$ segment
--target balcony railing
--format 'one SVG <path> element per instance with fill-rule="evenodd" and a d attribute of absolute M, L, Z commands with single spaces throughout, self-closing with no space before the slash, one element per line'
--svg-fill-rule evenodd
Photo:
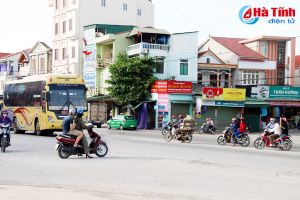
<path fill-rule="evenodd" d="M 163 52 L 168 52 L 170 48 L 170 46 L 168 45 L 159 44 L 145 43 L 140 43 L 132 45 L 127 48 L 127 53 L 128 55 L 143 54 L 147 54 L 152 52 L 150 51 Z"/>
<path fill-rule="evenodd" d="M 97 66 L 100 67 L 106 67 L 112 64 L 113 64 L 113 59 L 112 58 L 100 59 L 101 58 L 97 59 Z"/>

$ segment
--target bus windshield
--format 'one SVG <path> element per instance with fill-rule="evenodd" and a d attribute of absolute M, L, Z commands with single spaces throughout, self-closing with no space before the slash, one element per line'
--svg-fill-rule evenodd
<path fill-rule="evenodd" d="M 49 92 L 50 94 L 48 98 L 48 102 L 49 110 L 66 110 L 70 107 L 81 108 L 86 111 L 87 109 L 85 94 L 86 94 L 85 86 L 83 85 L 71 84 L 52 84 L 50 85 L 49 86 Z"/>

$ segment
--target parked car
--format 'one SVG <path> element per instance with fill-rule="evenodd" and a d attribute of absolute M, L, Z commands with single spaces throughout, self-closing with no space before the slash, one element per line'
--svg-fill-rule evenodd
<path fill-rule="evenodd" d="M 124 114 L 121 114 L 114 117 L 107 122 L 108 129 L 115 128 L 122 130 L 125 129 L 136 129 L 137 127 L 137 121 L 133 116 Z"/>

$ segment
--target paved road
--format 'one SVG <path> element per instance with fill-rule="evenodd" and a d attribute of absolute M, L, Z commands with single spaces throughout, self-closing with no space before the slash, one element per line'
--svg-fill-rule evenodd
<path fill-rule="evenodd" d="M 101 129 L 97 129 L 108 143 L 109 147 L 109 154 L 104 158 L 97 158 L 89 159 L 74 157 L 64 160 L 60 159 L 54 149 L 55 137 L 42 137 L 31 135 L 12 135 L 13 146 L 7 149 L 7 153 L 0 155 L 0 196 L 1 200 L 70 199 L 129 199 L 195 199 L 199 200 L 260 199 L 280 199 L 299 200 L 300 196 L 300 146 L 300 134 L 294 133 L 293 140 L 296 144 L 292 152 L 283 152 L 276 149 L 266 149 L 261 151 L 254 149 L 252 145 L 248 148 L 244 148 L 237 146 L 220 146 L 216 144 L 217 136 L 205 135 L 195 135 L 194 140 L 189 144 L 183 144 L 176 141 L 166 143 L 157 131 L 125 131 Z M 253 138 L 258 136 L 253 134 Z"/>

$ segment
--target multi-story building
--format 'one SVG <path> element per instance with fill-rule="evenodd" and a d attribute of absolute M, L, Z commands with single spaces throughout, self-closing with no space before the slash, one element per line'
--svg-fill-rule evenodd
<path fill-rule="evenodd" d="M 82 53 L 85 49 L 83 44 L 84 38 L 83 31 L 83 27 L 87 25 L 100 23 L 103 24 L 131 25 L 143 27 L 154 25 L 154 8 L 152 2 L 149 0 L 126 0 L 128 1 L 116 0 L 111 1 L 107 0 L 86 0 L 82 1 L 76 0 L 50 0 L 49 4 L 53 9 L 53 25 L 54 29 L 53 46 L 53 72 L 68 73 L 82 73 L 83 67 L 83 58 L 84 54 Z"/>

